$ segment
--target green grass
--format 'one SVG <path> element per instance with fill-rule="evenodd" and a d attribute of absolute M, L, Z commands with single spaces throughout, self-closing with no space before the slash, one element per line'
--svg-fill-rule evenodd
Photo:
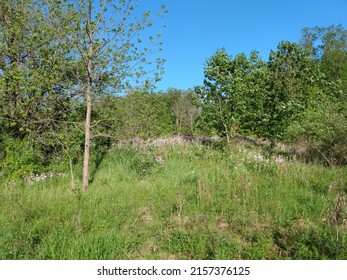
<path fill-rule="evenodd" d="M 92 184 L 82 196 L 71 192 L 69 177 L 58 177 L 31 185 L 24 183 L 2 186 L 0 190 L 1 213 L 0 218 L 0 259 L 347 259 L 347 201 L 347 167 L 333 168 L 287 161 L 283 163 L 260 161 L 247 154 L 239 145 L 215 148 L 201 145 L 188 145 L 138 149 L 130 148 L 114 149 L 107 154 L 96 170 L 92 171 Z M 155 157 L 161 157 L 165 163 L 156 162 Z"/>

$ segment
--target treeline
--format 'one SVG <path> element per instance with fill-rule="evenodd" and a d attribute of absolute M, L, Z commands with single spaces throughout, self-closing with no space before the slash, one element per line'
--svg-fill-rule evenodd
<path fill-rule="evenodd" d="M 270 140 L 273 148 L 277 142 L 301 143 L 320 154 L 328 165 L 347 164 L 347 32 L 341 25 L 325 27 L 304 28 L 300 43 L 281 42 L 265 62 L 255 50 L 248 56 L 244 54 L 229 55 L 225 49 L 218 50 L 206 62 L 204 70 L 205 77 L 202 85 L 188 90 L 169 89 L 164 92 L 154 92 L 147 82 L 142 88 L 131 90 L 118 84 L 129 68 L 123 68 L 111 73 L 112 68 L 101 58 L 96 67 L 105 63 L 105 72 L 95 68 L 92 78 L 89 72 L 84 73 L 84 57 L 71 51 L 71 44 L 78 44 L 66 35 L 78 28 L 77 15 L 71 12 L 67 1 L 48 1 L 51 13 L 47 14 L 47 8 L 38 8 L 39 1 L 20 1 L 5 1 L 0 3 L 0 180 L 6 180 L 49 169 L 52 165 L 80 163 L 84 149 L 87 106 L 86 89 L 93 89 L 90 130 L 91 147 L 94 160 L 113 143 L 137 137 L 145 139 L 175 134 L 190 135 L 218 135 L 226 138 L 229 142 L 238 134 L 259 137 Z M 103 44 L 96 40 L 94 48 L 98 51 Z M 117 53 L 126 62 L 128 58 L 125 53 Z M 141 76 L 138 71 L 133 77 Z M 129 45 L 136 48 L 136 42 Z"/>
<path fill-rule="evenodd" d="M 197 86 L 192 90 L 169 89 L 165 92 L 133 92 L 123 97 L 113 97 L 100 106 L 100 119 L 109 120 L 103 123 L 104 136 L 110 130 L 117 139 L 138 137 L 149 138 L 172 134 L 197 135 L 218 135 L 226 138 L 230 142 L 238 134 L 269 139 L 272 149 L 278 141 L 297 144 L 309 152 L 315 153 L 329 165 L 347 164 L 347 31 L 339 24 L 338 26 L 303 28 L 300 43 L 294 43 L 286 41 L 280 42 L 276 50 L 272 50 L 267 61 L 262 60 L 255 50 L 248 56 L 243 53 L 233 57 L 224 49 L 217 50 L 206 62 L 204 69 L 205 77 L 202 86 Z"/>
<path fill-rule="evenodd" d="M 92 115 L 92 145 L 94 160 L 114 143 L 137 138 L 146 139 L 152 139 L 158 137 L 178 134 L 192 136 L 204 133 L 197 128 L 197 121 L 201 110 L 193 103 L 194 95 L 194 90 L 180 90 L 171 88 L 164 92 L 150 92 L 143 90 L 136 90 L 122 96 L 108 96 L 95 103 Z M 31 129 L 18 128 L 10 123 L 17 124 L 20 120 L 15 117 L 10 118 L 1 116 L 0 121 L 2 125 L 2 133 L 0 137 L 1 153 L 1 176 L 17 177 L 32 173 L 38 173 L 53 164 L 55 165 L 63 160 L 65 166 L 71 159 L 75 163 L 80 162 L 83 154 L 84 136 L 83 128 L 84 124 L 85 110 L 84 104 L 77 99 L 69 98 L 65 101 L 69 107 L 64 118 L 52 120 L 49 124 L 44 120 L 26 121 L 27 126 Z"/>
<path fill-rule="evenodd" d="M 134 138 L 139 138 L 146 139 L 175 134 L 194 135 L 198 132 L 196 126 L 196 121 L 199 115 L 199 109 L 193 104 L 194 92 L 191 90 L 180 90 L 171 88 L 164 92 L 157 92 L 135 91 L 121 97 L 110 97 L 104 100 L 103 103 L 98 104 L 95 113 L 98 119 L 105 121 L 100 122 L 99 131 L 100 137 L 108 138 L 118 140 L 122 140 Z"/>
<path fill-rule="evenodd" d="M 320 154 L 329 165 L 347 163 L 347 31 L 341 25 L 336 26 L 307 28 L 303 29 L 300 43 L 294 43 L 286 41 L 280 42 L 276 50 L 272 50 L 267 61 L 263 61 L 255 50 L 248 57 L 244 54 L 239 54 L 234 57 L 228 55 L 225 49 L 218 50 L 206 63 L 204 84 L 195 90 L 201 111 L 200 122 L 217 133 L 225 136 L 230 140 L 235 133 L 250 134 L 269 139 L 273 147 L 277 141 L 299 142 L 314 151 Z"/>

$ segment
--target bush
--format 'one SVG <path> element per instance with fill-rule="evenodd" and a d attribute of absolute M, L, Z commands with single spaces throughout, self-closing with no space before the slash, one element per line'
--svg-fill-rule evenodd
<path fill-rule="evenodd" d="M 45 161 L 43 159 L 42 150 L 32 141 L 26 138 L 22 139 L 17 139 L 8 137 L 4 137 L 0 145 L 0 149 L 2 152 L 0 156 L 0 180 L 5 181 L 23 177 L 30 174 L 35 173 L 40 173 L 45 165 Z"/>
<path fill-rule="evenodd" d="M 288 136 L 294 141 L 307 143 L 310 149 L 315 151 L 330 165 L 343 165 L 347 164 L 347 102 L 334 102 L 329 100 L 325 102 L 317 102 L 307 109 L 302 116 L 300 120 L 291 125 L 288 131 Z"/>

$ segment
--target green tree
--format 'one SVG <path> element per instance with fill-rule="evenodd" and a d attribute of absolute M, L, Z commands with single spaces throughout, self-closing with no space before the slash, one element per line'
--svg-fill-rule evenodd
<path fill-rule="evenodd" d="M 15 150 L 11 148 L 11 140 L 15 143 L 22 141 L 26 145 L 17 145 L 16 153 L 23 154 L 23 159 L 32 157 L 30 170 L 39 171 L 33 167 L 34 163 L 41 167 L 52 158 L 52 153 L 58 144 L 51 135 L 60 131 L 62 124 L 70 122 L 71 105 L 76 102 L 72 99 L 71 89 L 75 83 L 73 74 L 78 67 L 74 58 L 70 51 L 70 42 L 68 34 L 72 31 L 73 14 L 68 5 L 62 1 L 46 0 L 5 0 L 0 2 L 0 125 L 0 141 L 4 145 L 2 158 L 5 166 L 10 161 Z M 23 149 L 22 153 L 19 149 Z"/>
<path fill-rule="evenodd" d="M 311 104 L 303 113 L 300 119 L 292 123 L 288 130 L 288 134 L 293 140 L 306 145 L 309 151 L 312 150 L 322 157 L 324 161 L 330 165 L 338 165 L 347 163 L 347 146 L 346 142 L 347 136 L 347 102 L 335 102 L 329 98 L 325 97 L 319 98 L 321 99 L 312 100 Z"/>
<path fill-rule="evenodd" d="M 268 83 L 268 70 L 265 62 L 261 59 L 256 51 L 252 51 L 248 59 L 243 55 L 235 57 L 239 60 L 238 65 L 242 65 L 242 75 L 237 79 L 236 88 L 239 92 L 237 105 L 238 125 L 238 132 L 246 134 L 257 134 L 259 128 L 262 122 L 262 116 L 264 109 L 264 97 L 267 95 L 269 86 Z"/>
<path fill-rule="evenodd" d="M 225 49 L 220 49 L 212 57 L 207 60 L 204 72 L 205 72 L 204 85 L 201 87 L 196 87 L 195 92 L 202 108 L 200 123 L 206 123 L 220 134 L 227 137 L 229 143 L 233 134 L 242 128 L 245 129 L 255 126 L 252 122 L 259 109 L 259 105 L 253 106 L 259 87 L 255 86 L 256 82 L 254 75 L 263 64 L 256 52 L 252 52 L 249 59 L 243 54 L 236 55 L 234 59 L 226 53 Z"/>
<path fill-rule="evenodd" d="M 304 28 L 301 43 L 305 50 L 309 52 L 315 61 L 316 67 L 319 71 L 319 79 L 315 89 L 315 93 L 309 101 L 307 108 L 291 125 L 288 130 L 288 135 L 291 140 L 303 142 L 312 150 L 318 152 L 330 165 L 335 164 L 345 164 L 347 147 L 346 142 L 346 133 L 347 91 L 347 31 L 340 25 L 337 26 Z"/>
<path fill-rule="evenodd" d="M 48 127 L 55 126 L 55 121 L 59 120 L 63 121 L 69 108 L 67 87 L 72 83 L 70 74 L 74 64 L 69 53 L 69 42 L 66 38 L 70 28 L 71 14 L 58 2 L 47 0 L 27 0 L 23 1 L 15 0 L 13 1 L 2 1 L 0 6 L 0 113 L 1 120 L 7 130 L 15 137 L 21 138 L 29 134 L 38 135 Z"/>
<path fill-rule="evenodd" d="M 220 49 L 212 57 L 207 60 L 204 71 L 204 85 L 201 87 L 196 87 L 195 92 L 201 101 L 201 105 L 203 109 L 201 117 L 202 121 L 207 123 L 218 132 L 227 137 L 229 142 L 230 133 L 235 122 L 234 107 L 234 99 L 231 82 L 232 78 L 232 58 L 227 53 L 225 49 Z"/>
<path fill-rule="evenodd" d="M 317 62 L 325 76 L 325 80 L 329 89 L 332 83 L 340 82 L 339 88 L 345 93 L 347 92 L 347 30 L 341 25 L 336 26 L 332 25 L 327 27 L 322 27 L 304 28 L 302 32 L 301 44 L 312 56 Z M 335 90 L 335 94 L 340 95 Z"/>
<path fill-rule="evenodd" d="M 317 73 L 312 60 L 308 54 L 297 44 L 284 41 L 279 44 L 277 51 L 271 51 L 267 66 L 268 70 L 267 77 L 268 91 L 263 102 L 263 114 L 260 129 L 260 135 L 270 139 L 273 146 L 276 140 L 283 139 L 283 135 L 290 124 L 307 106 L 312 94 L 314 94 L 314 87 L 317 80 Z"/>
<path fill-rule="evenodd" d="M 147 139 L 164 135 L 171 134 L 174 128 L 173 122 L 173 118 L 171 114 L 167 96 L 163 93 L 157 93 L 138 90 L 130 93 L 125 96 L 116 96 L 107 98 L 104 102 L 96 104 L 94 112 L 98 120 L 100 120 L 100 124 L 98 127 L 99 132 L 94 134 L 94 137 L 102 137 L 117 141 L 125 140 L 135 138 Z"/>
<path fill-rule="evenodd" d="M 152 46 L 158 47 L 155 36 L 148 36 L 147 41 L 140 37 L 141 33 L 147 28 L 152 26 L 151 10 L 143 13 L 136 13 L 139 5 L 135 0 L 118 1 L 106 0 L 92 1 L 94 0 L 84 0 L 74 3 L 74 8 L 78 15 L 75 22 L 75 27 L 76 31 L 73 35 L 73 47 L 77 55 L 77 58 L 82 61 L 85 70 L 81 78 L 81 82 L 78 86 L 78 90 L 82 93 L 85 100 L 86 107 L 85 126 L 85 138 L 83 172 L 83 190 L 86 189 L 89 183 L 89 166 L 92 120 L 92 104 L 99 101 L 109 92 L 113 94 L 122 90 L 129 85 L 131 80 L 139 81 L 146 73 L 151 72 L 156 69 L 160 70 L 163 60 L 157 58 L 156 65 L 151 67 L 148 59 L 153 50 Z M 166 11 L 165 6 L 161 5 L 161 15 Z M 155 73 L 155 79 L 159 79 L 160 71 Z"/>
<path fill-rule="evenodd" d="M 138 91 L 127 95 L 124 101 L 125 106 L 122 113 L 124 137 L 131 138 L 138 137 L 146 139 L 168 134 L 172 131 L 172 125 L 173 121 L 170 112 L 166 97 L 162 94 L 148 93 L 142 91 Z"/>

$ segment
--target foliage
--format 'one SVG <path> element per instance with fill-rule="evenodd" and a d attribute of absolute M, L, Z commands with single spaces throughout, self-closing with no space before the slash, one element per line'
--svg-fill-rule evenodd
<path fill-rule="evenodd" d="M 142 92 L 135 92 L 126 96 L 124 101 L 126 105 L 126 110 L 123 109 L 122 117 L 124 126 L 123 129 L 125 138 L 129 138 L 138 137 L 146 139 L 168 134 L 171 132 L 172 120 L 166 99 L 164 95 L 151 93 L 147 94 Z"/>
<path fill-rule="evenodd" d="M 75 66 L 69 53 L 69 43 L 66 36 L 71 29 L 70 25 L 72 16 L 68 10 L 64 9 L 61 2 L 56 1 L 32 0 L 16 1 L 2 1 L 0 5 L 0 118 L 5 131 L 18 139 L 30 135 L 30 137 L 38 137 L 43 131 L 48 129 L 53 130 L 57 128 L 57 122 L 66 120 L 69 107 L 69 93 L 68 88 L 72 81 L 70 74 Z"/>
<path fill-rule="evenodd" d="M 105 96 L 117 94 L 134 85 L 133 81 L 140 83 L 147 88 L 152 86 L 152 81 L 143 77 L 148 73 L 152 73 L 154 82 L 159 80 L 162 72 L 163 59 L 153 57 L 155 52 L 161 50 L 160 34 L 141 38 L 142 31 L 151 27 L 153 23 L 152 11 L 141 12 L 136 0 L 120 1 L 93 1 L 87 0 L 78 2 L 50 0 L 16 0 L 14 1 L 2 1 L 0 5 L 0 119 L 3 131 L 16 139 L 22 139 L 28 136 L 43 144 L 52 140 L 51 135 L 60 133 L 69 122 L 80 126 L 81 116 L 75 119 L 76 108 L 85 103 L 85 134 L 84 185 L 88 185 L 89 148 L 90 150 L 91 128 L 96 126 L 92 118 L 92 104 L 102 101 Z M 167 12 L 163 4 L 157 15 L 161 16 Z M 63 147 L 67 144 L 60 145 L 62 140 L 57 137 L 59 141 L 50 145 Z"/>
<path fill-rule="evenodd" d="M 12 138 L 4 137 L 0 143 L 0 182 L 8 181 L 19 178 L 23 179 L 30 174 L 37 174 L 43 172 L 45 167 L 48 163 L 47 159 L 45 159 L 43 152 L 38 145 L 34 142 L 28 137 L 20 140 L 15 140 Z"/>
<path fill-rule="evenodd" d="M 263 110 L 263 118 L 260 127 L 262 128 L 259 134 L 264 137 L 274 140 L 279 139 L 283 139 L 283 135 L 290 123 L 295 120 L 296 116 L 306 108 L 311 97 L 309 93 L 311 89 L 316 83 L 316 74 L 314 65 L 308 56 L 298 44 L 287 42 L 283 42 L 278 45 L 277 51 L 271 51 L 269 61 L 267 66 L 268 70 L 268 91 L 264 99 Z"/>
<path fill-rule="evenodd" d="M 220 134 L 227 137 L 229 142 L 232 136 L 240 125 L 241 119 L 245 122 L 244 127 L 250 126 L 247 114 L 250 104 L 253 104 L 252 100 L 255 94 L 253 75 L 257 68 L 261 67 L 262 63 L 256 52 L 252 52 L 249 59 L 243 54 L 237 55 L 234 59 L 226 53 L 225 49 L 220 49 L 206 62 L 204 73 L 205 72 L 204 86 L 195 88 L 195 93 L 197 94 L 202 110 L 200 121 L 207 123 L 209 127 L 213 128 Z"/>
<path fill-rule="evenodd" d="M 173 122 L 167 98 L 164 94 L 148 93 L 141 91 L 134 91 L 122 97 L 111 97 L 106 100 L 106 102 L 96 105 L 95 112 L 98 116 L 99 119 L 106 120 L 99 124 L 99 130 L 100 136 L 109 137 L 117 141 L 139 137 L 138 138 L 146 139 L 166 135 L 172 133 L 173 129 Z M 98 136 L 98 132 L 94 135 Z"/>
<path fill-rule="evenodd" d="M 201 109 L 201 114 L 198 120 L 199 126 L 209 133 L 214 132 L 222 136 L 226 136 L 229 142 L 235 133 L 256 135 L 270 140 L 273 147 L 276 141 L 290 140 L 287 132 L 289 128 L 293 131 L 293 124 L 302 121 L 313 124 L 312 112 L 314 107 L 322 108 L 322 100 L 330 100 L 339 108 L 339 112 L 344 110 L 346 93 L 345 88 L 346 77 L 344 68 L 346 64 L 344 58 L 346 54 L 346 33 L 342 26 L 332 27 L 325 28 L 304 29 L 302 45 L 285 41 L 279 44 L 276 51 L 271 51 L 268 62 L 262 61 L 256 52 L 252 52 L 248 59 L 244 54 L 236 55 L 234 59 L 223 49 L 219 50 L 206 61 L 204 85 L 195 89 L 195 102 Z M 324 123 L 329 126 L 328 131 L 333 132 L 333 117 L 338 124 L 344 117 L 333 114 L 323 122 L 319 122 L 327 113 L 329 106 L 324 111 L 318 110 L 315 121 L 316 125 Z M 344 158 L 343 151 L 346 146 L 342 141 L 336 149 L 326 142 L 324 153 L 335 154 L 338 149 L 341 153 L 336 157 Z M 314 130 L 314 126 L 306 126 L 305 133 L 307 137 L 319 133 Z M 335 139 L 334 135 L 330 134 L 324 137 Z M 338 59 L 337 70 L 332 67 Z M 322 41 L 322 45 L 317 45 L 318 37 Z M 316 145 L 314 149 L 321 149 Z"/>
<path fill-rule="evenodd" d="M 321 27 L 317 26 L 312 28 L 303 28 L 301 43 L 306 50 L 310 52 L 313 58 L 319 63 L 327 81 L 334 83 L 339 80 L 341 81 L 341 88 L 343 92 L 347 93 L 347 30 L 341 25 L 336 26 L 332 25 L 327 27 Z"/>
<path fill-rule="evenodd" d="M 209 123 L 209 127 L 214 127 L 220 134 L 225 136 L 229 139 L 236 132 L 251 133 L 274 140 L 281 139 L 286 128 L 299 112 L 305 108 L 310 97 L 307 93 L 316 81 L 314 64 L 297 43 L 282 42 L 278 47 L 278 51 L 272 51 L 267 64 L 262 61 L 256 52 L 251 52 L 249 59 L 243 54 L 237 55 L 233 60 L 224 49 L 216 52 L 207 62 L 205 68 L 205 78 L 203 87 L 196 87 L 196 93 L 201 103 L 202 109 L 201 120 Z"/>
<path fill-rule="evenodd" d="M 287 135 L 291 136 L 290 140 L 294 140 L 308 144 L 309 148 L 314 151 L 327 163 L 331 165 L 340 164 L 346 164 L 346 153 L 347 149 L 346 140 L 346 111 L 347 107 L 346 103 L 347 89 L 346 85 L 347 81 L 347 31 L 340 25 L 337 26 L 304 28 L 301 44 L 312 57 L 319 68 L 319 81 L 313 91 L 307 91 L 309 94 L 307 110 L 304 110 L 300 116 L 290 127 Z"/>
<path fill-rule="evenodd" d="M 330 165 L 343 164 L 347 164 L 347 147 L 346 143 L 347 135 L 347 103 L 337 103 L 330 100 L 324 100 L 315 102 L 304 112 L 299 121 L 293 123 L 287 133 L 298 142 L 303 142 L 308 144 L 309 148 L 315 151 Z"/>
<path fill-rule="evenodd" d="M 199 108 L 193 104 L 194 98 L 194 92 L 191 90 L 186 90 L 186 91 L 170 88 L 166 92 L 167 97 L 169 104 L 171 113 L 175 120 L 175 128 L 176 126 L 175 132 L 179 134 L 189 135 L 193 135 L 195 132 L 196 121 L 200 114 Z"/>

